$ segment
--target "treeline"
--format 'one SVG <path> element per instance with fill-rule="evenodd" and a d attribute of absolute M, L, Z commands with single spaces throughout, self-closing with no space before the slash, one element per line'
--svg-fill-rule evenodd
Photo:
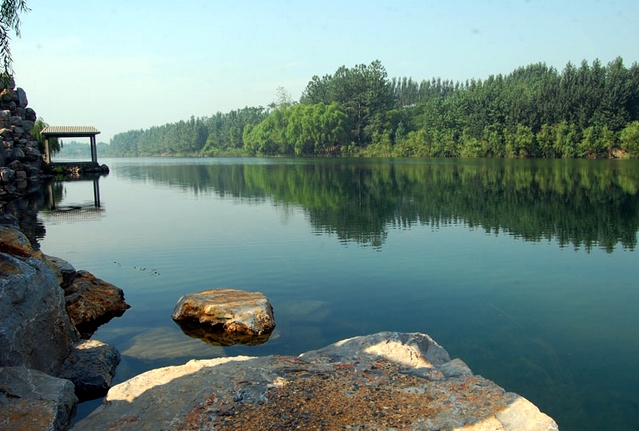
<path fill-rule="evenodd" d="M 244 148 L 243 133 L 246 126 L 258 124 L 267 118 L 268 112 L 266 108 L 260 107 L 247 107 L 224 114 L 219 112 L 214 116 L 200 118 L 192 117 L 188 120 L 152 127 L 146 130 L 133 130 L 115 135 L 111 140 L 106 155 L 130 157 L 143 156 L 191 156 L 244 155 Z"/>
<path fill-rule="evenodd" d="M 342 66 L 334 74 L 311 78 L 298 103 L 283 99 L 267 108 L 246 108 L 208 118 L 196 118 L 149 129 L 122 133 L 112 138 L 110 154 L 123 156 L 166 155 L 331 156 L 425 157 L 590 158 L 639 157 L 639 65 L 625 66 L 620 57 L 604 66 L 597 59 L 590 64 L 584 60 L 578 67 L 570 63 L 560 72 L 541 63 L 519 68 L 506 76 L 496 75 L 484 80 L 470 80 L 463 82 L 435 79 L 418 82 L 410 78 L 388 78 L 385 68 L 378 61 L 349 68 Z"/>

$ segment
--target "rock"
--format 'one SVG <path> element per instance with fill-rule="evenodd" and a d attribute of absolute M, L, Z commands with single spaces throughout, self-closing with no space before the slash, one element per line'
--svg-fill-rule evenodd
<path fill-rule="evenodd" d="M 178 429 L 183 430 L 215 429 L 234 430 L 261 429 L 305 429 L 440 430 L 547 431 L 558 430 L 556 423 L 527 400 L 513 393 L 509 393 L 487 379 L 474 375 L 461 360 L 450 360 L 447 352 L 427 335 L 386 332 L 341 341 L 318 351 L 308 352 L 297 357 L 270 356 L 257 358 L 239 357 L 191 361 L 182 366 L 168 367 L 146 372 L 112 388 L 101 406 L 86 418 L 78 422 L 73 430 L 83 431 L 108 429 L 129 430 Z"/>
<path fill-rule="evenodd" d="M 96 340 L 80 340 L 73 345 L 71 354 L 67 358 L 64 363 L 62 372 L 59 377 L 72 381 L 75 386 L 75 392 L 80 401 L 85 401 L 98 398 L 104 396 L 110 387 L 118 365 L 120 361 L 120 353 L 113 347 Z"/>
<path fill-rule="evenodd" d="M 33 121 L 27 120 L 23 120 L 23 127 L 26 132 L 31 132 L 35 125 L 35 122 Z M 26 111 L 24 115 L 26 116 Z"/>
<path fill-rule="evenodd" d="M 26 108 L 28 104 L 28 101 L 26 93 L 23 88 L 18 87 L 16 90 L 18 100 L 18 106 L 22 108 Z"/>
<path fill-rule="evenodd" d="M 75 396 L 73 383 L 68 380 L 53 377 L 38 371 L 22 367 L 0 367 L 0 429 L 10 431 L 48 431 L 67 430 L 75 414 L 78 400 Z"/>
<path fill-rule="evenodd" d="M 15 102 L 18 100 L 18 96 L 16 91 L 12 89 L 7 88 L 1 91 L 0 94 L 0 100 L 3 102 Z"/>
<path fill-rule="evenodd" d="M 27 237 L 22 232 L 17 229 L 7 226 L 0 225 L 0 252 L 7 253 L 22 257 L 32 257 L 41 258 L 43 254 L 39 251 L 35 251 Z"/>
<path fill-rule="evenodd" d="M 69 320 L 64 308 L 64 297 L 52 270 L 43 261 L 31 257 L 21 258 L 2 252 L 0 256 L 0 327 L 0 366 L 24 366 L 55 375 L 60 371 L 62 363 L 69 353 L 71 344 L 77 340 L 77 335 Z M 22 254 L 28 253 L 17 251 Z"/>
<path fill-rule="evenodd" d="M 15 171 L 9 168 L 5 167 L 0 167 L 0 179 L 4 184 L 13 180 L 15 176 Z"/>
<path fill-rule="evenodd" d="M 114 317 L 120 317 L 130 306 L 125 302 L 123 290 L 107 282 L 96 277 L 87 271 L 80 270 L 76 272 L 75 278 L 69 287 L 65 289 L 66 309 L 72 324 L 77 328 L 84 338 L 88 338 L 101 325 L 109 321 Z"/>
<path fill-rule="evenodd" d="M 53 270 L 56 276 L 61 287 L 65 290 L 70 287 L 76 275 L 76 269 L 67 261 L 58 257 L 48 255 L 44 255 L 45 260 Z"/>
<path fill-rule="evenodd" d="M 11 112 L 8 110 L 0 110 L 0 128 L 5 129 L 10 127 L 11 125 Z"/>
<path fill-rule="evenodd" d="M 8 153 L 7 156 L 7 160 L 18 161 L 22 160 L 25 156 L 24 151 L 20 148 L 13 147 Z"/>
<path fill-rule="evenodd" d="M 25 111 L 25 120 L 32 121 L 34 121 L 34 123 L 37 119 L 37 115 L 35 111 L 31 108 L 26 108 Z"/>
<path fill-rule="evenodd" d="M 213 289 L 195 293 L 183 295 L 178 302 L 171 317 L 183 330 L 188 335 L 200 338 L 212 344 L 226 346 L 239 343 L 244 344 L 259 344 L 266 341 L 275 327 L 272 305 L 262 293 L 228 289 Z"/>

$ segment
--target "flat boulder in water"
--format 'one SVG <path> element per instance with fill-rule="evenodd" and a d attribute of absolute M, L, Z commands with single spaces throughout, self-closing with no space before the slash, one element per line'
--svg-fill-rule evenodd
<path fill-rule="evenodd" d="M 257 345 L 266 342 L 275 327 L 272 306 L 267 298 L 260 292 L 250 292 L 225 288 L 223 289 L 214 289 L 183 295 L 175 306 L 172 318 L 181 328 L 185 334 L 198 338 L 211 344 L 226 346 L 237 344 Z"/>

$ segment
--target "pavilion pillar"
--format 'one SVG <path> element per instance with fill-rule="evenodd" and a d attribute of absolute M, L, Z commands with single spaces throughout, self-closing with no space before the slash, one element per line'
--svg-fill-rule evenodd
<path fill-rule="evenodd" d="M 97 151 L 96 140 L 95 135 L 94 135 L 90 137 L 91 155 L 91 160 L 92 162 L 97 164 Z"/>
<path fill-rule="evenodd" d="M 45 162 L 46 164 L 50 164 L 50 155 L 49 142 L 49 138 L 47 137 L 45 137 Z"/>

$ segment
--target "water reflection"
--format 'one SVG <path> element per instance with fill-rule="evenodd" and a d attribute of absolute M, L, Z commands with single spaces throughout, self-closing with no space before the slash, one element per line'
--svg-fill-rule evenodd
<path fill-rule="evenodd" d="M 176 324 L 180 327 L 184 334 L 190 337 L 199 339 L 209 344 L 222 347 L 233 346 L 237 344 L 252 346 L 263 344 L 270 339 L 271 332 L 257 335 L 238 333 L 240 332 L 228 332 L 218 326 L 202 324 L 196 320 L 174 320 Z"/>
<path fill-rule="evenodd" d="M 143 164 L 126 166 L 120 171 L 134 180 L 151 181 L 190 190 L 197 195 L 211 193 L 227 198 L 260 200 L 269 199 L 280 205 L 292 205 L 304 208 L 316 233 L 336 235 L 341 241 L 354 241 L 363 245 L 382 247 L 386 240 L 389 228 L 410 228 L 415 225 L 429 225 L 433 227 L 461 223 L 496 235 L 503 232 L 528 241 L 556 240 L 560 246 L 584 247 L 588 252 L 594 247 L 600 247 L 611 253 L 617 245 L 632 250 L 636 247 L 639 224 L 639 165 L 637 161 L 543 160 L 436 160 L 414 161 L 334 160 L 278 161 L 253 163 L 249 160 L 238 163 L 203 163 L 199 159 L 197 164 L 186 162 Z"/>
<path fill-rule="evenodd" d="M 47 199 L 45 204 L 41 208 L 40 213 L 46 221 L 51 221 L 63 219 L 65 221 L 79 221 L 96 220 L 104 216 L 105 209 L 101 201 L 99 182 L 100 176 L 96 175 L 94 176 L 84 177 L 77 179 L 67 179 L 64 181 L 51 181 L 45 185 Z M 86 187 L 90 184 L 93 187 Z"/>

